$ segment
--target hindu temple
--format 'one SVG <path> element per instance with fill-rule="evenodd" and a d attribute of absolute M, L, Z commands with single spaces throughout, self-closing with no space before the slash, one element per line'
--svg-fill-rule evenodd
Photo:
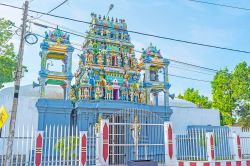
<path fill-rule="evenodd" d="M 98 117 L 104 118 L 115 112 L 125 108 L 138 109 L 145 109 L 157 113 L 163 120 L 168 120 L 172 112 L 169 106 L 169 91 L 170 85 L 168 79 L 168 69 L 169 61 L 161 55 L 161 51 L 151 44 L 146 48 L 141 50 L 139 58 L 136 57 L 136 52 L 129 33 L 125 20 L 102 16 L 92 13 L 91 16 L 91 23 L 88 30 L 85 35 L 86 37 L 83 43 L 82 54 L 78 55 L 79 59 L 78 68 L 74 75 L 72 73 L 72 56 L 74 49 L 70 42 L 70 36 L 66 33 L 58 28 L 54 31 L 45 33 L 45 38 L 41 46 L 42 51 L 40 52 L 41 60 L 41 70 L 39 73 L 39 83 L 35 85 L 40 87 L 40 91 L 41 97 L 36 104 L 39 114 L 39 129 L 43 129 L 47 125 L 63 124 L 77 126 L 82 129 L 87 129 L 89 124 L 93 124 L 97 122 Z M 60 86 L 64 92 L 64 100 L 44 98 L 47 84 L 51 84 L 56 86 Z M 56 59 L 63 66 L 61 72 L 50 71 L 46 62 L 50 59 Z M 159 107 L 158 103 L 159 93 L 162 93 L 164 98 L 164 105 Z M 76 82 L 71 85 L 71 81 L 74 76 Z"/>

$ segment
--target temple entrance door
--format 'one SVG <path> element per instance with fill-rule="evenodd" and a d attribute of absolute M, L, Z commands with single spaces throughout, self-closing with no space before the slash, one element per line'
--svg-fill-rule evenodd
<path fill-rule="evenodd" d="M 112 66 L 116 66 L 116 57 L 114 56 L 112 56 Z"/>
<path fill-rule="evenodd" d="M 118 89 L 113 89 L 113 100 L 118 100 L 119 98 Z"/>
<path fill-rule="evenodd" d="M 113 114 L 108 116 L 109 122 L 109 165 L 118 166 L 123 166 L 127 165 L 127 162 L 133 160 L 151 160 L 156 161 L 161 164 L 165 163 L 165 155 L 164 132 L 164 122 L 159 116 L 154 113 L 147 110 L 139 109 L 124 109 L 124 110 L 116 112 Z"/>

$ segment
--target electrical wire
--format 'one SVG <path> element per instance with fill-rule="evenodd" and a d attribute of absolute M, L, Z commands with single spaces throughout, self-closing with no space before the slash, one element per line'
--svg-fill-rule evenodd
<path fill-rule="evenodd" d="M 46 15 L 51 13 L 51 12 L 55 10 L 61 6 L 69 0 L 64 0 L 64 1 L 60 3 L 60 4 L 56 6 L 46 13 Z M 44 14 L 41 14 L 41 15 L 37 17 L 31 16 L 32 20 L 40 19 L 40 18 L 44 16 Z"/>
<path fill-rule="evenodd" d="M 179 78 L 191 80 L 196 81 L 208 83 L 211 83 L 211 81 L 198 79 L 194 78 L 187 77 L 183 76 L 176 75 L 168 73 L 169 76 L 171 76 Z"/>
<path fill-rule="evenodd" d="M 186 65 L 201 69 L 210 71 L 211 72 L 218 72 L 218 70 L 205 67 L 196 65 L 183 62 L 171 59 L 167 59 L 170 61 L 175 63 L 179 63 L 183 65 Z M 74 31 L 76 32 L 72 32 L 72 30 L 69 31 L 61 30 L 63 31 L 70 34 L 80 37 L 82 37 L 88 39 L 93 39 L 91 38 L 81 34 L 77 34 L 79 33 L 77 31 L 73 30 Z M 31 22 L 35 25 L 38 26 L 45 28 L 46 28 L 57 29 L 51 26 L 46 25 L 35 22 Z M 48 22 L 49 21 L 44 21 L 46 22 L 49 24 L 54 24 L 52 25 L 58 26 L 58 24 Z M 134 51 L 139 53 L 143 53 L 142 51 L 134 50 Z M 69 28 L 59 25 L 60 27 L 64 27 L 64 29 L 67 28 L 65 29 L 69 29 Z"/>
<path fill-rule="evenodd" d="M 197 0 L 188 0 L 196 3 L 198 3 L 207 4 L 217 6 L 230 8 L 237 9 L 241 10 L 250 11 L 250 8 L 247 8 L 235 6 L 223 4 L 218 3 L 214 3 L 205 1 Z"/>
<path fill-rule="evenodd" d="M 212 48 L 223 50 L 225 50 L 235 52 L 250 54 L 250 51 L 241 50 L 237 49 L 224 47 L 220 46 L 213 45 L 200 43 L 196 42 L 189 41 L 167 37 L 157 35 L 146 33 L 130 30 L 128 30 L 128 32 L 141 35 L 148 36 L 156 38 L 158 38 L 172 41 L 184 43 L 188 44 L 195 45 Z M 68 20 L 81 23 L 90 24 L 98 26 L 104 26 L 102 25 L 92 24 L 91 22 L 75 19 L 71 18 L 47 13 L 34 10 L 28 10 L 31 12 L 45 15 L 57 18 Z M 6 6 L 18 9 L 22 9 L 22 8 L 11 5 L 0 3 L 0 5 L 5 6 Z M 124 29 L 119 29 L 118 27 L 118 30 L 122 30 Z M 107 28 L 111 28 L 113 27 L 109 27 Z"/>
<path fill-rule="evenodd" d="M 167 74 L 170 76 L 177 77 L 178 78 L 187 79 L 195 81 L 203 82 L 210 83 L 211 81 L 197 79 L 183 76 L 176 75 L 172 74 Z M 35 33 L 32 33 L 40 37 L 45 38 L 45 37 L 39 34 Z M 82 50 L 75 47 L 72 47 L 80 51 L 82 51 Z M 72 45 L 74 45 L 73 43 Z"/>
<path fill-rule="evenodd" d="M 48 14 L 52 12 L 67 2 L 69 0 L 65 0 L 58 5 L 46 13 Z"/>
<path fill-rule="evenodd" d="M 193 67 L 202 69 L 207 70 L 213 72 L 218 72 L 219 70 L 206 67 L 201 66 L 188 63 L 176 60 L 168 58 L 167 59 L 172 62 L 177 63 L 184 65 L 192 66 Z M 144 53 L 142 51 L 135 50 L 133 51 L 140 53 Z"/>
<path fill-rule="evenodd" d="M 213 75 L 215 74 L 203 72 L 195 70 L 193 70 L 186 68 L 181 67 L 174 65 L 169 65 L 170 68 L 174 68 L 183 70 L 188 71 L 194 72 L 207 75 Z"/>

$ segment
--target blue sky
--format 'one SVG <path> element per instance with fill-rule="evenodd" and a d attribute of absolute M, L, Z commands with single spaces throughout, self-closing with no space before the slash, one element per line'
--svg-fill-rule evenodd
<path fill-rule="evenodd" d="M 185 0 L 117 0 L 69 0 L 68 2 L 52 13 L 54 14 L 82 20 L 90 21 L 90 13 L 94 12 L 98 14 L 106 14 L 110 3 L 114 4 L 114 8 L 108 15 L 119 18 L 124 18 L 128 25 L 128 29 L 148 33 L 185 40 L 238 49 L 250 51 L 250 20 L 250 12 L 246 11 L 200 4 Z M 148 46 L 151 42 L 159 48 L 164 57 L 181 61 L 211 68 L 218 69 L 228 67 L 231 71 L 239 62 L 246 61 L 250 64 L 250 54 L 239 53 L 197 46 L 149 37 L 133 34 L 131 34 L 132 41 L 135 46 L 136 50 L 141 50 L 141 48 Z M 22 84 L 30 84 L 37 79 L 40 66 L 39 47 L 40 39 L 38 44 L 25 46 L 24 65 L 28 66 L 29 71 L 22 80 Z M 200 90 L 201 94 L 211 97 L 211 88 L 209 83 L 200 82 L 172 77 L 170 75 L 171 93 L 179 94 L 189 87 L 193 87 Z M 169 73 L 189 77 L 206 80 L 212 80 L 214 72 L 209 75 L 202 74 L 173 67 L 187 67 L 173 64 L 169 69 Z M 41 19 L 58 24 L 77 31 L 83 33 L 87 30 L 87 25 L 44 16 Z M 33 0 L 30 5 L 30 9 L 46 12 L 57 5 L 63 0 L 55 0 L 51 1 L 45 0 Z M 21 22 L 21 11 L 0 6 L 0 17 L 4 17 L 13 21 L 19 26 Z M 206 0 L 208 1 L 250 8 L 250 0 Z M 21 6 L 23 2 L 22 0 L 0 0 L 0 2 L 14 5 Z M 31 25 L 31 32 L 42 34 L 46 29 Z M 73 57 L 73 70 L 77 69 L 78 55 L 79 51 L 75 51 Z M 81 44 L 85 39 L 72 36 L 71 41 Z M 19 40 L 18 36 L 14 36 L 12 40 L 17 49 L 19 44 Z M 36 14 L 28 13 L 32 15 L 37 16 Z M 36 20 L 36 22 L 41 22 L 41 20 Z M 10 86 L 10 83 L 5 86 Z"/>

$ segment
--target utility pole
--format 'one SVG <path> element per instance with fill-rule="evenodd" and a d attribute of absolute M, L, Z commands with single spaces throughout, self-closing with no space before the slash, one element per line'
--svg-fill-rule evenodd
<path fill-rule="evenodd" d="M 26 0 L 24 4 L 24 8 L 22 21 L 21 34 L 20 44 L 18 54 L 18 60 L 16 68 L 15 76 L 14 81 L 14 92 L 12 109 L 10 122 L 9 129 L 9 133 L 7 147 L 7 151 L 6 158 L 4 164 L 6 166 L 10 166 L 11 164 L 11 160 L 12 156 L 13 146 L 15 131 L 15 126 L 17 111 L 18 101 L 20 86 L 20 80 L 22 76 L 23 70 L 22 66 L 24 50 L 25 39 L 26 31 L 26 27 L 28 12 L 28 8 L 29 2 L 30 1 Z"/>

